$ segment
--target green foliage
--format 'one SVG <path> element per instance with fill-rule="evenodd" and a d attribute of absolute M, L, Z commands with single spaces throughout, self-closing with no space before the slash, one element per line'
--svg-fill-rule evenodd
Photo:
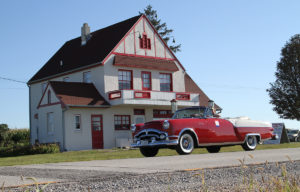
<path fill-rule="evenodd" d="M 3 132 L 5 132 L 9 130 L 8 125 L 6 124 L 0 124 L 0 133 Z"/>
<path fill-rule="evenodd" d="M 25 145 L 18 145 L 11 147 L 6 147 L 0 148 L 0 157 L 9 157 L 25 155 L 42 154 L 52 153 L 56 153 L 60 152 L 60 149 L 58 144 L 46 144 L 32 145 L 29 144 Z"/>
<path fill-rule="evenodd" d="M 139 12 L 139 14 L 145 14 L 155 28 L 158 32 L 159 34 L 168 45 L 171 50 L 175 53 L 178 51 L 179 53 L 181 50 L 181 44 L 175 45 L 175 39 L 171 34 L 173 31 L 173 29 L 169 29 L 166 24 L 167 23 L 161 23 L 161 21 L 162 20 L 158 19 L 157 12 L 156 10 L 153 10 L 151 5 L 149 5 L 145 8 L 143 13 Z M 169 41 L 172 36 L 172 45 L 169 44 Z"/>
<path fill-rule="evenodd" d="M 288 119 L 293 119 L 300 120 L 300 59 L 300 33 L 291 38 L 281 50 L 281 57 L 279 62 L 277 62 L 277 70 L 275 74 L 276 78 L 275 82 L 270 84 L 271 88 L 267 90 L 271 98 L 270 103 L 274 105 L 273 110 L 278 113 L 281 118 Z"/>
<path fill-rule="evenodd" d="M 15 145 L 19 143 L 24 143 L 28 144 L 29 143 L 30 133 L 29 129 L 13 129 L 0 133 L 0 147 L 2 146 L 7 147 L 13 145 Z"/>

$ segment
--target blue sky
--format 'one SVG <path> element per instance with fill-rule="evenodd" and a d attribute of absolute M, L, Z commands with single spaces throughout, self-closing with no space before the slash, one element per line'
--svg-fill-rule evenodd
<path fill-rule="evenodd" d="M 248 116 L 253 119 L 274 122 L 284 122 L 288 128 L 300 128 L 299 122 L 295 121 L 279 119 L 278 115 L 272 111 L 272 107 L 269 103 L 269 97 L 266 91 L 269 87 L 269 83 L 275 80 L 274 73 L 276 69 L 276 63 L 279 59 L 281 49 L 291 36 L 300 33 L 300 1 L 255 0 L 251 1 L 241 0 L 209 0 L 171 1 L 115 0 L 105 1 L 91 0 L 87 1 L 71 0 L 32 1 L 2 0 L 0 4 L 0 22 L 1 26 L 0 35 L 0 76 L 26 82 L 30 79 L 65 42 L 80 35 L 80 28 L 84 22 L 88 23 L 93 31 L 134 16 L 144 9 L 149 3 L 157 10 L 159 18 L 174 30 L 173 34 L 177 43 L 182 43 L 182 52 L 175 54 L 191 76 L 210 98 L 216 101 L 223 109 L 222 116 Z M 6 123 L 12 128 L 20 128 L 29 127 L 28 89 L 26 84 L 7 81 L 0 79 L 0 123 Z"/>

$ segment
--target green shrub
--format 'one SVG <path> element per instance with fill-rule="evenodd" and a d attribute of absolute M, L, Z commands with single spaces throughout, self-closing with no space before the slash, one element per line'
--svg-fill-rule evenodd
<path fill-rule="evenodd" d="M 0 133 L 0 147 L 2 146 L 7 147 L 11 145 L 14 145 L 18 143 L 23 143 L 27 144 L 29 143 L 30 133 L 29 129 L 13 129 L 3 132 Z"/>
<path fill-rule="evenodd" d="M 20 144 L 22 145 L 16 145 L 8 147 L 4 147 L 0 148 L 0 157 L 6 157 L 17 156 L 26 155 L 41 154 L 52 153 L 56 153 L 60 152 L 60 149 L 58 144 L 44 144 L 32 145 L 26 144 L 28 145 L 24 145 Z"/>

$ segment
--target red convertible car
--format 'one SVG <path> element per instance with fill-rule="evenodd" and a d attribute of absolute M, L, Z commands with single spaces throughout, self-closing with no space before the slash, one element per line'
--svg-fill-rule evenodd
<path fill-rule="evenodd" d="M 215 153 L 219 152 L 221 147 L 225 146 L 240 145 L 247 151 L 255 149 L 258 143 L 270 139 L 275 139 L 279 136 L 273 134 L 273 128 L 269 122 L 253 121 L 246 117 L 220 119 L 213 111 L 212 108 L 198 106 L 182 109 L 175 112 L 171 120 L 160 120 L 152 121 L 141 124 L 132 125 L 131 129 L 133 133 L 133 143 L 130 145 L 134 148 L 139 148 L 142 154 L 147 157 L 152 157 L 156 155 L 160 148 L 166 148 L 175 149 L 180 155 L 189 154 L 197 147 L 204 147 L 211 153 Z"/>

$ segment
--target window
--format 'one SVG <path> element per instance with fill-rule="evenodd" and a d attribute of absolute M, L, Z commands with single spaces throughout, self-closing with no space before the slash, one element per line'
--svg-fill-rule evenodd
<path fill-rule="evenodd" d="M 129 130 L 130 128 L 130 115 L 115 115 L 114 118 L 115 130 Z"/>
<path fill-rule="evenodd" d="M 124 70 L 119 70 L 118 72 L 119 90 L 128 89 L 132 89 L 132 71 Z"/>
<path fill-rule="evenodd" d="M 134 109 L 134 115 L 145 115 L 145 109 Z"/>
<path fill-rule="evenodd" d="M 73 116 L 75 117 L 75 130 L 80 130 L 81 128 L 81 117 L 82 116 L 78 115 Z"/>
<path fill-rule="evenodd" d="M 172 117 L 172 113 L 171 110 L 167 110 L 153 109 L 153 118 L 170 118 Z"/>
<path fill-rule="evenodd" d="M 146 34 L 143 34 L 142 38 L 140 38 L 140 48 L 147 49 L 151 49 L 151 41 L 149 37 L 148 39 Z"/>
<path fill-rule="evenodd" d="M 41 84 L 42 94 L 43 94 L 47 86 L 47 83 L 43 83 Z"/>
<path fill-rule="evenodd" d="M 54 117 L 53 112 L 49 112 L 51 113 L 47 113 L 47 133 L 49 134 L 53 134 L 54 130 Z"/>
<path fill-rule="evenodd" d="M 92 82 L 91 79 L 91 73 L 89 70 L 88 72 L 84 72 L 83 75 L 83 82 L 86 83 L 91 83 Z"/>
<path fill-rule="evenodd" d="M 102 116 L 100 115 L 92 115 L 92 127 L 93 131 L 101 131 L 102 123 Z"/>
<path fill-rule="evenodd" d="M 48 94 L 48 104 L 51 104 L 51 91 L 49 89 Z"/>
<path fill-rule="evenodd" d="M 151 72 L 143 72 L 141 73 L 142 79 L 142 89 L 145 90 L 151 90 Z"/>
<path fill-rule="evenodd" d="M 172 79 L 171 74 L 161 73 L 160 74 L 160 91 L 172 91 Z"/>
<path fill-rule="evenodd" d="M 68 77 L 64 77 L 63 80 L 63 82 L 69 82 L 70 78 Z"/>

